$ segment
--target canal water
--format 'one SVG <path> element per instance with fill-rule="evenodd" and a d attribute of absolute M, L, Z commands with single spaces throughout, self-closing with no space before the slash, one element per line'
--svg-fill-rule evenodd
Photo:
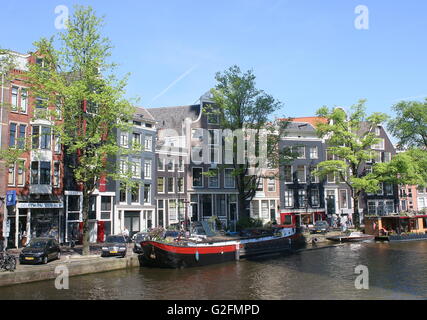
<path fill-rule="evenodd" d="M 138 268 L 69 278 L 70 290 L 55 290 L 54 281 L 50 281 L 0 288 L 0 299 L 177 299 L 333 299 L 427 299 L 427 241 L 401 243 L 369 243 L 347 244 L 341 246 L 305 251 L 290 255 L 248 260 L 204 267 L 178 270 Z M 369 290 L 355 288 L 356 273 L 355 268 L 359 265 L 367 266 L 369 271 Z"/>

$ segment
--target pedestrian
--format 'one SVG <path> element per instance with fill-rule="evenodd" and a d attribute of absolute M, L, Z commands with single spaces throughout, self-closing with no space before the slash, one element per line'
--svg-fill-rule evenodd
<path fill-rule="evenodd" d="M 124 229 L 122 233 L 123 235 L 126 239 L 126 241 L 129 241 L 129 231 L 126 226 L 125 228 L 124 226 Z"/>

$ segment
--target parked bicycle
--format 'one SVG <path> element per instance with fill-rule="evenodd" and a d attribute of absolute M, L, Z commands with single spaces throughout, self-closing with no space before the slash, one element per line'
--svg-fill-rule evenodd
<path fill-rule="evenodd" d="M 17 260 L 15 256 L 4 251 L 2 252 L 0 252 L 0 270 L 3 271 L 8 271 L 12 272 L 16 269 L 17 261 Z"/>

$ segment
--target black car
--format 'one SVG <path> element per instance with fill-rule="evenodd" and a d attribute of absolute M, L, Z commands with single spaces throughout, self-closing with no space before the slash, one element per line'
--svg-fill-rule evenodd
<path fill-rule="evenodd" d="M 30 242 L 21 252 L 19 258 L 21 264 L 36 264 L 40 263 L 47 264 L 50 260 L 60 259 L 61 253 L 60 247 L 58 243 L 55 239 L 49 238 L 33 238 Z"/>
<path fill-rule="evenodd" d="M 148 239 L 148 233 L 144 232 L 139 232 L 134 235 L 133 238 L 134 245 L 133 250 L 134 253 L 141 254 L 143 253 L 143 251 L 140 244 L 143 240 L 144 241 Z"/>
<path fill-rule="evenodd" d="M 109 235 L 111 236 L 107 236 L 106 240 L 102 247 L 101 257 L 116 256 L 126 257 L 127 246 L 127 242 L 126 238 L 122 235 Z"/>
<path fill-rule="evenodd" d="M 329 232 L 330 228 L 328 223 L 326 222 L 328 221 L 316 221 L 313 228 L 311 229 L 311 233 L 325 233 Z"/>

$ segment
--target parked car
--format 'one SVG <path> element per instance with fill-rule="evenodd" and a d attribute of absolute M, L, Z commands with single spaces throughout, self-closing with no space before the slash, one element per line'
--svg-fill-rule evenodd
<path fill-rule="evenodd" d="M 50 261 L 56 259 L 60 259 L 61 253 L 60 247 L 58 243 L 55 239 L 49 238 L 33 238 L 30 242 L 21 252 L 19 258 L 21 264 L 36 264 L 41 263 L 46 264 Z"/>
<path fill-rule="evenodd" d="M 148 238 L 148 232 L 138 232 L 133 236 L 132 240 L 134 243 L 133 252 L 138 254 L 142 254 L 143 252 L 140 243 Z"/>
<path fill-rule="evenodd" d="M 328 223 L 326 222 L 328 221 L 316 221 L 313 228 L 311 229 L 311 233 L 325 233 L 329 232 L 330 228 Z"/>
<path fill-rule="evenodd" d="M 116 256 L 126 257 L 127 247 L 127 241 L 124 235 L 108 235 L 105 242 L 102 246 L 102 247 L 101 257 Z"/>

